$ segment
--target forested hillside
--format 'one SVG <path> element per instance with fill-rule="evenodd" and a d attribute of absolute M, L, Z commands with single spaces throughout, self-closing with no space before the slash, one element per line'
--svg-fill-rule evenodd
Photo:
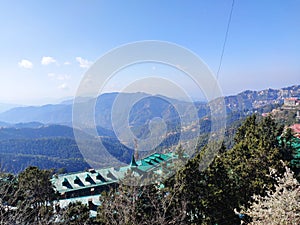
<path fill-rule="evenodd" d="M 17 124 L 12 127 L 0 128 L 0 149 L 1 169 L 8 172 L 17 173 L 23 170 L 30 165 L 37 166 L 42 169 L 50 169 L 52 168 L 56 170 L 62 169 L 66 172 L 82 171 L 90 167 L 85 161 L 78 147 L 74 137 L 73 128 L 61 125 L 45 125 L 41 124 L 37 127 L 31 128 L 32 124 L 30 122 L 29 126 Z M 102 141 L 107 150 L 115 157 L 121 161 L 127 163 L 129 162 L 132 151 L 124 146 L 116 139 L 111 131 L 98 127 L 98 132 L 102 137 Z M 91 149 L 97 148 L 97 142 L 89 142 Z"/>
<path fill-rule="evenodd" d="M 207 167 L 200 167 L 208 154 L 218 145 L 211 143 L 200 149 L 198 154 L 187 162 L 183 167 L 172 168 L 176 171 L 175 175 L 163 181 L 163 187 L 161 184 L 162 180 L 148 186 L 127 186 L 120 184 L 117 190 L 112 189 L 100 196 L 101 205 L 97 211 L 97 217 L 89 219 L 89 207 L 80 203 L 70 203 L 66 208 L 53 212 L 56 197 L 49 181 L 52 175 L 52 171 L 42 170 L 35 167 L 30 167 L 18 175 L 18 179 L 13 175 L 2 174 L 0 193 L 0 198 L 11 207 L 6 211 L 0 210 L 1 224 L 9 224 L 14 221 L 30 224 L 34 223 L 41 224 L 57 224 L 52 221 L 57 219 L 60 224 L 154 224 L 200 224 L 204 225 L 211 224 L 236 225 L 240 224 L 238 212 L 248 213 L 247 222 L 256 221 L 250 224 L 281 224 L 281 217 L 293 224 L 300 224 L 299 212 L 300 188 L 299 182 L 292 177 L 300 174 L 294 174 L 285 167 L 290 165 L 294 150 L 292 146 L 288 144 L 280 144 L 278 137 L 283 133 L 283 127 L 278 125 L 274 120 L 269 117 L 259 119 L 254 115 L 247 118 L 243 124 L 239 127 L 234 139 L 234 147 L 227 149 L 223 144 L 218 149 L 218 154 Z M 276 213 L 264 218 L 265 213 L 264 209 L 260 209 L 254 204 L 268 204 Z M 279 195 L 283 202 L 274 201 L 279 196 L 277 192 L 271 193 L 270 190 L 285 190 Z M 281 136 L 281 143 L 290 138 L 286 134 Z M 129 170 L 127 179 L 136 180 Z M 283 205 L 289 199 L 289 207 Z M 262 199 L 267 193 L 269 197 Z M 251 197 L 255 196 L 256 201 Z"/>

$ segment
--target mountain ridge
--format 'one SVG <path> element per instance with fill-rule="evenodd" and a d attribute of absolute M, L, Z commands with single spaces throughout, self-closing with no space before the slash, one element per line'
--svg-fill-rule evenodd
<path fill-rule="evenodd" d="M 89 131 L 93 127 L 81 130 L 72 127 L 72 105 L 68 104 L 53 105 L 49 104 L 40 107 L 36 106 L 30 107 L 24 107 L 34 114 L 29 116 L 27 121 L 18 121 L 18 123 L 4 122 L 0 122 L 0 156 L 2 169 L 12 172 L 16 172 L 20 171 L 29 165 L 36 165 L 45 168 L 65 168 L 69 171 L 76 171 L 85 169 L 89 166 L 81 155 L 74 137 L 74 129 L 79 132 L 85 135 L 95 134 Z M 191 103 L 170 99 L 163 96 L 156 96 L 138 93 L 137 96 L 143 98 L 132 106 L 128 120 L 131 131 L 135 134 L 137 138 L 147 138 L 150 133 L 151 120 L 159 117 L 163 119 L 166 125 L 167 133 L 166 137 L 158 148 L 161 149 L 176 147 L 181 135 L 181 142 L 188 141 L 195 137 L 194 127 L 184 126 L 180 123 L 181 116 L 189 116 L 190 111 L 186 110 L 183 115 L 179 115 L 176 111 L 176 107 L 188 108 L 190 104 L 194 104 L 198 111 L 201 144 L 205 144 L 206 139 L 211 129 L 211 125 L 209 107 L 207 103 L 199 102 Z M 269 106 L 282 104 L 285 97 L 296 96 L 300 96 L 300 85 L 295 85 L 290 87 L 279 89 L 268 89 L 260 91 L 246 91 L 234 96 L 228 96 L 224 98 L 227 111 L 227 126 L 229 127 L 236 122 L 254 112 L 261 112 L 272 110 Z M 97 99 L 95 107 L 96 114 L 100 115 L 96 120 L 97 137 L 94 136 L 88 144 L 93 152 L 98 148 L 97 142 L 93 142 L 93 138 L 97 138 L 100 136 L 105 146 L 112 155 L 123 162 L 128 163 L 131 158 L 133 150 L 122 144 L 112 127 L 110 111 L 118 93 L 107 94 Z M 43 123 L 35 116 L 40 114 L 46 118 L 49 123 Z M 13 109 L 10 111 L 17 114 L 13 116 L 22 116 L 23 111 L 17 111 L 20 109 Z M 124 96 L 135 98 L 134 94 Z M 128 126 L 125 124 L 120 124 L 120 126 Z M 234 132 L 231 127 L 229 132 Z M 35 122 L 29 121 L 33 118 Z M 63 121 L 63 123 L 53 123 Z"/>
<path fill-rule="evenodd" d="M 68 101 L 61 104 L 49 104 L 41 106 L 35 106 L 19 107 L 11 109 L 5 112 L 0 113 L 0 121 L 4 123 L 26 123 L 34 121 L 46 124 L 62 124 L 71 126 L 72 122 L 72 107 L 71 100 Z M 246 90 L 236 95 L 225 96 L 224 98 L 226 107 L 228 113 L 239 111 L 248 111 L 252 112 L 256 109 L 269 104 L 282 104 L 285 97 L 296 96 L 300 96 L 300 85 L 294 85 L 289 87 L 285 87 L 280 89 L 271 89 L 271 88 L 259 91 Z M 163 114 L 164 111 L 167 112 L 167 107 L 173 104 L 186 104 L 186 102 L 165 97 L 164 100 L 168 100 L 169 104 L 165 104 L 163 109 L 160 108 L 162 103 L 156 100 L 162 97 L 157 95 L 157 96 L 144 93 L 120 93 L 115 92 L 111 93 L 106 93 L 98 97 L 97 100 L 87 98 L 88 101 L 95 101 L 96 105 L 95 109 L 96 115 L 96 124 L 107 129 L 112 129 L 110 113 L 115 99 L 120 94 L 125 96 L 125 98 L 131 98 L 137 95 L 141 98 L 152 98 L 143 101 L 143 104 L 137 103 L 136 107 L 141 109 L 132 111 L 140 112 L 145 109 L 150 105 L 161 112 L 157 114 Z M 199 117 L 205 116 L 205 114 L 209 113 L 209 109 L 206 103 L 200 102 L 194 102 L 195 105 L 199 113 Z M 131 116 L 138 118 L 135 114 Z M 132 121 L 132 123 L 136 123 L 138 121 Z M 152 116 L 151 113 L 146 116 Z"/>

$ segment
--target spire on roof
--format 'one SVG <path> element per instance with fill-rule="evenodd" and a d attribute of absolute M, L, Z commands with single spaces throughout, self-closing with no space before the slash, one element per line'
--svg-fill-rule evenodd
<path fill-rule="evenodd" d="M 130 167 L 137 167 L 138 166 L 136 162 L 134 154 L 132 154 L 132 158 L 130 163 Z"/>

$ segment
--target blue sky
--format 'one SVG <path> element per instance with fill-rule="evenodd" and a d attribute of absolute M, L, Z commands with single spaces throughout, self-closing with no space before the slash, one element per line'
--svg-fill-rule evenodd
<path fill-rule="evenodd" d="M 213 73 L 217 72 L 229 14 L 232 0 L 192 1 L 120 1 L 102 1 L 90 0 L 84 1 L 68 0 L 30 1 L 0 0 L 0 102 L 26 104 L 46 103 L 74 95 L 83 75 L 91 64 L 108 51 L 119 46 L 130 42 L 146 40 L 161 40 L 175 43 L 189 49 L 198 55 L 209 67 Z M 246 89 L 257 90 L 268 88 L 277 88 L 300 83 L 300 1 L 248 0 L 236 0 L 222 66 L 218 79 L 224 95 L 235 94 Z M 118 89 L 111 88 L 111 92 Z M 123 82 L 120 77 L 119 83 Z"/>

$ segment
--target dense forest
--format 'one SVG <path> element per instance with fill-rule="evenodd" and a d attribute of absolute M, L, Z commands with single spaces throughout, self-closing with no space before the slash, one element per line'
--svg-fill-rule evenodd
<path fill-rule="evenodd" d="M 36 127 L 30 127 L 33 125 L 31 124 L 18 124 L 13 127 L 4 127 L 0 128 L 0 148 L 1 170 L 4 171 L 16 174 L 20 172 L 30 165 L 39 167 L 41 169 L 50 169 L 55 168 L 57 171 L 62 169 L 66 172 L 73 172 L 85 170 L 90 167 L 84 159 L 75 140 L 73 130 L 71 127 L 60 125 L 48 125 L 40 124 Z M 111 131 L 98 127 L 99 134 L 102 135 L 102 143 L 112 155 L 121 161 L 127 163 L 129 162 L 132 150 L 127 148 L 118 141 Z M 97 142 L 89 141 L 88 145 L 92 148 L 97 147 Z"/>
<path fill-rule="evenodd" d="M 80 203 L 71 203 L 65 208 L 61 209 L 55 203 L 57 196 L 50 181 L 53 171 L 40 169 L 36 167 L 29 167 L 17 176 L 4 173 L 1 176 L 0 194 L 1 204 L 0 214 L 1 224 L 153 224 L 222 224 L 226 225 L 239 224 L 241 219 L 247 223 L 256 224 L 300 224 L 300 184 L 295 178 L 299 178 L 299 169 L 290 165 L 295 150 L 289 142 L 293 136 L 291 132 L 284 132 L 283 128 L 270 117 L 258 118 L 255 114 L 246 119 L 236 132 L 232 146 L 228 148 L 223 144 L 210 143 L 199 148 L 199 152 L 182 167 L 172 167 L 176 174 L 170 178 L 147 186 L 127 186 L 120 183 L 117 189 L 112 189 L 101 194 L 100 200 L 102 204 L 97 210 L 97 218 L 89 218 L 89 207 Z M 217 155 L 208 167 L 200 167 L 215 146 L 219 146 Z M 137 179 L 128 171 L 127 179 Z M 185 149 L 178 147 L 178 154 Z"/>
<path fill-rule="evenodd" d="M 67 126 L 71 124 L 71 102 L 66 102 L 61 104 L 36 107 L 27 107 L 15 108 L 1 114 L 0 118 L 6 121 L 0 123 L 0 170 L 17 174 L 30 165 L 39 167 L 41 169 L 49 169 L 54 168 L 68 172 L 81 171 L 89 167 L 81 153 L 75 140 L 73 127 Z M 180 116 L 189 116 L 189 109 L 183 115 L 178 115 L 174 106 L 189 108 L 192 104 L 186 102 L 159 96 L 153 96 L 143 93 L 121 94 L 126 102 L 139 97 L 145 97 L 133 106 L 129 116 L 130 131 L 139 139 L 144 139 L 150 136 L 150 123 L 153 118 L 163 118 L 167 128 L 165 137 L 155 150 L 157 152 L 162 152 L 166 149 L 175 149 L 179 142 L 187 142 L 198 137 L 198 146 L 200 150 L 207 143 L 212 125 L 208 104 L 204 102 L 194 102 L 198 115 L 198 127 L 182 127 L 180 123 Z M 238 127 L 245 118 L 255 112 L 259 115 L 263 113 L 270 114 L 282 125 L 289 125 L 296 122 L 296 109 L 282 110 L 283 99 L 291 94 L 296 95 L 300 93 L 300 87 L 296 85 L 291 87 L 276 90 L 270 89 L 259 91 L 245 91 L 237 95 L 225 97 L 226 115 L 226 127 L 224 145 L 230 150 L 234 144 L 234 135 Z M 96 114 L 97 133 L 104 145 L 111 155 L 124 163 L 129 163 L 133 150 L 122 144 L 112 128 L 111 109 L 114 101 L 118 93 L 109 93 L 97 97 Z M 88 152 L 93 152 L 99 145 L 89 137 L 90 141 L 84 145 L 89 147 Z M 88 127 L 79 131 L 88 134 L 92 128 Z M 97 159 L 93 163 L 97 166 Z M 86 160 L 90 162 L 94 158 Z M 14 124 L 8 122 L 18 122 Z M 124 124 L 119 124 L 121 128 Z M 121 133 L 130 133 L 126 131 Z M 198 132 L 194 132 L 195 128 Z"/>

